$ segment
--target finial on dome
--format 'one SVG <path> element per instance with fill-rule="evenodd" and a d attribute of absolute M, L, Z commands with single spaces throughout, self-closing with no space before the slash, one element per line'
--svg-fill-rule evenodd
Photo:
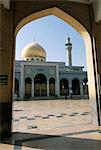
<path fill-rule="evenodd" d="M 70 44 L 70 37 L 68 37 L 68 44 Z"/>
<path fill-rule="evenodd" d="M 65 46 L 67 46 L 71 44 L 70 37 L 67 38 L 68 41 L 66 42 Z"/>

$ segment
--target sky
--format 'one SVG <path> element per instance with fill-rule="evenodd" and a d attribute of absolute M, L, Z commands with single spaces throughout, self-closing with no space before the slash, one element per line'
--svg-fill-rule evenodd
<path fill-rule="evenodd" d="M 68 65 L 68 61 L 66 57 L 66 49 L 65 45 L 68 37 L 72 38 L 71 39 L 72 47 L 72 65 L 80 66 L 84 66 L 84 70 L 86 70 L 86 58 L 84 42 L 80 34 L 73 28 L 62 20 L 55 16 L 51 15 L 50 16 L 39 18 L 41 19 L 37 19 L 34 21 L 32 21 L 21 28 L 18 33 L 16 37 L 16 54 L 15 58 L 16 60 L 20 60 L 21 58 L 21 54 L 22 50 L 25 46 L 33 41 L 37 42 L 39 44 L 45 49 L 46 53 L 46 60 L 49 61 L 56 61 L 65 62 L 67 66 Z"/>

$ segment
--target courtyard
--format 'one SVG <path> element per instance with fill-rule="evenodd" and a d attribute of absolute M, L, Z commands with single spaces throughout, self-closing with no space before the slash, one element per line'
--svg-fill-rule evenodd
<path fill-rule="evenodd" d="M 81 127 L 84 125 L 89 125 L 92 123 L 90 111 L 89 100 L 66 100 L 60 99 L 62 100 L 41 100 L 23 101 L 14 101 L 13 106 L 13 116 L 12 120 L 13 124 L 13 132 L 18 132 L 37 133 L 41 133 L 46 132 L 44 133 L 52 134 L 52 129 L 53 131 L 53 132 L 59 129 L 61 129 L 63 133 L 66 133 L 66 131 L 63 131 L 64 128 L 76 126 Z"/>
<path fill-rule="evenodd" d="M 60 100 L 56 99 L 58 100 L 43 100 L 21 101 L 14 101 L 13 104 L 12 128 L 12 137 L 7 139 L 1 142 L 0 149 L 5 150 L 39 150 L 39 149 L 43 150 L 47 149 L 52 150 L 91 150 L 89 149 L 96 150 L 100 150 L 101 146 L 101 128 L 93 124 L 92 125 L 91 113 L 90 109 L 89 100 L 85 99 L 79 100 L 66 100 L 62 99 Z"/>

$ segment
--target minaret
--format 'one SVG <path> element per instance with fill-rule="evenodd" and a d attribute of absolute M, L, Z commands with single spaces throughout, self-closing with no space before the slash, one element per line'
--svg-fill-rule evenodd
<path fill-rule="evenodd" d="M 65 44 L 66 48 L 67 55 L 68 63 L 69 66 L 72 66 L 72 43 L 70 41 L 70 37 L 68 37 L 68 43 Z"/>

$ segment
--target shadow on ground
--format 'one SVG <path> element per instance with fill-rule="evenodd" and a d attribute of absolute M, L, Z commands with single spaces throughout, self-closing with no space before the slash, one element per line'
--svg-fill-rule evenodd
<path fill-rule="evenodd" d="M 100 140 L 96 140 L 80 138 L 69 137 L 65 135 L 58 136 L 52 135 L 33 134 L 29 133 L 23 133 L 15 132 L 17 133 L 13 133 L 11 138 L 3 140 L 2 143 L 5 144 L 9 144 L 14 145 L 14 150 L 21 150 L 23 145 L 25 148 L 26 146 L 26 150 L 27 150 L 27 147 L 30 148 L 49 150 L 101 150 L 101 142 Z"/>

